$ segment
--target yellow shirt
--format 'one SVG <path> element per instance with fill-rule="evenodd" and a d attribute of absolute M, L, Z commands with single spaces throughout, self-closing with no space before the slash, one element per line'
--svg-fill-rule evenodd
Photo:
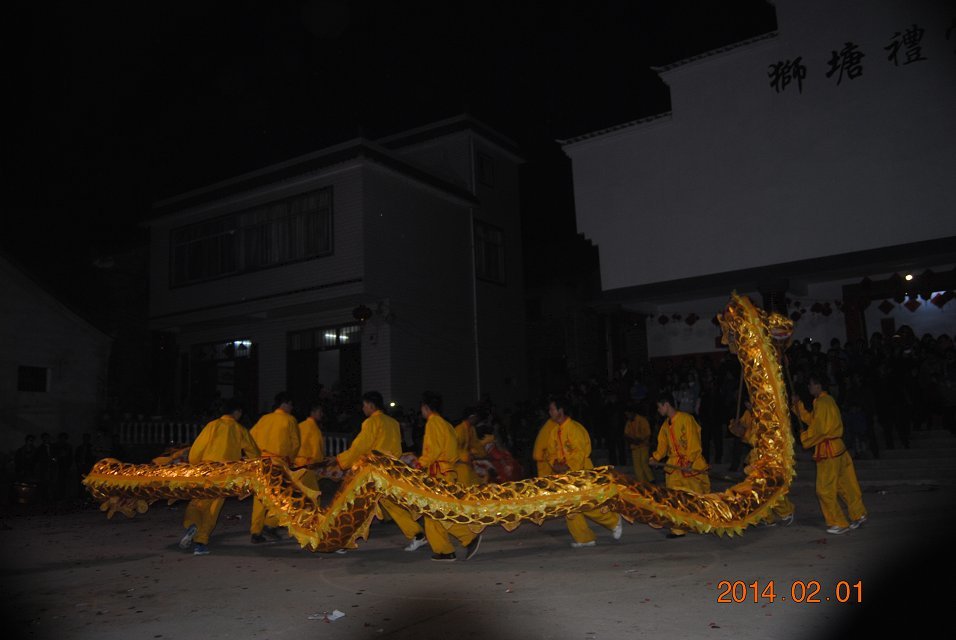
<path fill-rule="evenodd" d="M 223 415 L 219 419 L 209 422 L 198 435 L 189 450 L 189 464 L 197 464 L 204 462 L 222 462 L 239 460 L 243 457 L 252 458 L 260 456 L 260 451 L 247 429 L 241 425 L 230 415 Z"/>
<path fill-rule="evenodd" d="M 636 444 L 629 442 L 630 448 L 649 447 L 649 441 L 651 433 L 650 425 L 647 419 L 643 416 L 639 415 L 635 415 L 633 419 L 627 422 L 624 432 L 626 436 L 636 439 L 643 440 L 642 444 Z"/>
<path fill-rule="evenodd" d="M 280 408 L 261 417 L 251 430 L 251 434 L 263 456 L 285 457 L 290 463 L 298 453 L 300 446 L 298 423 L 294 417 Z"/>
<path fill-rule="evenodd" d="M 535 440 L 533 451 L 533 459 L 539 464 L 539 468 L 542 464 L 548 469 L 550 469 L 550 462 L 551 456 L 548 449 L 551 444 L 552 436 L 552 432 L 559 426 L 549 418 L 541 428 Z"/>
<path fill-rule="evenodd" d="M 824 391 L 819 396 L 813 400 L 813 412 L 807 412 L 802 402 L 796 402 L 799 418 L 808 425 L 808 429 L 801 431 L 800 437 L 802 445 L 808 449 L 815 446 L 813 460 L 818 460 L 837 457 L 845 452 L 846 448 L 842 439 L 843 431 L 843 424 L 839 409 L 833 398 Z"/>
<path fill-rule="evenodd" d="M 541 449 L 542 461 L 552 468 L 558 463 L 565 464 L 570 471 L 594 468 L 590 458 L 591 450 L 591 444 L 588 432 L 582 425 L 570 418 L 566 418 L 560 425 L 549 419 L 542 428 L 536 441 L 535 446 L 537 457 L 539 440 L 541 440 Z"/>
<path fill-rule="evenodd" d="M 454 464 L 459 458 L 458 442 L 454 428 L 437 413 L 432 413 L 426 421 L 422 447 L 422 453 L 418 460 L 418 464 L 423 468 L 428 470 L 429 475 L 436 476 L 442 476 L 454 469 Z"/>
<path fill-rule="evenodd" d="M 479 443 L 475 427 L 468 420 L 464 420 L 454 428 L 459 449 L 459 460 L 462 462 L 469 462 L 473 459 L 484 457 L 484 449 Z"/>
<path fill-rule="evenodd" d="M 752 414 L 748 408 L 740 417 L 738 421 L 739 425 L 743 427 L 744 431 L 742 436 L 740 436 L 742 441 L 750 446 L 754 446 L 755 434 L 754 428 L 755 424 Z"/>
<path fill-rule="evenodd" d="M 363 421 L 360 432 L 347 450 L 340 453 L 336 456 L 337 462 L 342 469 L 348 469 L 361 457 L 372 451 L 376 451 L 396 457 L 400 456 L 402 452 L 400 425 L 395 419 L 387 415 L 380 410 L 376 410 L 373 414 Z"/>
<path fill-rule="evenodd" d="M 686 469 L 681 472 L 684 476 L 697 475 L 701 472 L 706 471 L 708 465 L 702 455 L 701 438 L 701 428 L 692 415 L 679 411 L 663 423 L 658 436 L 658 446 L 652 457 L 659 461 L 666 457 L 670 465 Z M 666 469 L 666 474 L 675 473 L 676 469 Z"/>
<path fill-rule="evenodd" d="M 309 464 L 321 462 L 325 457 L 325 447 L 324 438 L 321 429 L 313 418 L 310 417 L 298 424 L 300 442 L 300 446 L 294 462 L 296 466 L 303 466 Z"/>

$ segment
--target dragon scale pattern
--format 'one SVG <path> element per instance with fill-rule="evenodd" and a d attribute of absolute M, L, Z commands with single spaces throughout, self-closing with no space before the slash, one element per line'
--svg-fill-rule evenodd
<path fill-rule="evenodd" d="M 379 501 L 387 499 L 409 510 L 413 517 L 427 516 L 444 522 L 465 524 L 477 532 L 489 526 L 500 526 L 510 531 L 525 522 L 537 523 L 597 508 L 620 513 L 626 520 L 661 527 L 671 525 L 704 533 L 739 534 L 748 526 L 759 523 L 787 493 L 794 475 L 793 444 L 787 394 L 782 378 L 779 349 L 793 330 L 790 319 L 756 309 L 748 298 L 734 294 L 719 319 L 725 344 L 737 355 L 752 402 L 756 429 L 755 447 L 744 479 L 722 492 L 701 495 L 642 482 L 607 467 L 504 483 L 464 487 L 431 476 L 377 451 L 363 457 L 347 472 L 333 498 L 323 507 L 320 495 L 301 483 L 302 471 L 290 469 L 281 459 L 271 458 L 198 464 L 135 465 L 108 458 L 97 463 L 83 482 L 110 518 L 117 512 L 130 516 L 145 512 L 155 500 L 257 496 L 302 546 L 321 553 L 356 547 L 358 539 L 367 539 L 371 523 L 382 516 Z"/>

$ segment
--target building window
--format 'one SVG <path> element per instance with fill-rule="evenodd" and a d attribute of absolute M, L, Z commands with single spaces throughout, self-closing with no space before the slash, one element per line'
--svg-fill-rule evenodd
<path fill-rule="evenodd" d="M 208 221 L 190 225 L 173 230 L 171 241 L 172 265 L 172 284 L 176 286 L 332 254 L 332 189 L 328 187 Z"/>
<path fill-rule="evenodd" d="M 173 230 L 171 241 L 172 263 L 172 280 L 174 285 L 185 284 L 210 279 L 234 273 L 239 269 L 238 252 L 238 231 L 235 216 L 225 216 Z"/>
<path fill-rule="evenodd" d="M 499 228 L 480 221 L 475 221 L 475 256 L 476 276 L 481 279 L 501 283 L 505 283 L 504 240 L 503 231 Z"/>
<path fill-rule="evenodd" d="M 47 392 L 49 389 L 49 369 L 44 367 L 24 366 L 18 366 L 18 391 L 29 392 Z"/>
<path fill-rule="evenodd" d="M 299 351 L 317 349 L 334 349 L 344 346 L 360 344 L 360 338 L 361 326 L 356 324 L 336 327 L 329 327 L 292 332 L 288 333 L 288 351 Z"/>
<path fill-rule="evenodd" d="M 486 186 L 494 186 L 494 161 L 492 157 L 483 153 L 477 151 L 476 158 L 476 162 L 477 176 L 480 183 Z"/>
<path fill-rule="evenodd" d="M 240 216 L 244 245 L 245 269 L 257 269 L 329 254 L 332 250 L 331 227 L 331 189 L 323 189 L 243 212 Z"/>

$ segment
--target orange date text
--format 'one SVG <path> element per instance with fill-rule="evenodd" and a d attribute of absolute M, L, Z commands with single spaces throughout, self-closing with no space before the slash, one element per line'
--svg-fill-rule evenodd
<path fill-rule="evenodd" d="M 863 588 L 862 581 L 853 582 L 842 580 L 831 586 L 822 584 L 817 580 L 796 580 L 785 582 L 772 580 L 747 582 L 742 580 L 731 581 L 722 579 L 717 585 L 717 602 L 726 604 L 792 602 L 801 604 L 805 603 L 810 604 L 831 602 L 859 604 L 863 602 Z"/>

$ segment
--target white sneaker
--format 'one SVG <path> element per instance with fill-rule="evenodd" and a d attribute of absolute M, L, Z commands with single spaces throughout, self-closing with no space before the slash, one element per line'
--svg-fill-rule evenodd
<path fill-rule="evenodd" d="M 617 523 L 612 531 L 612 538 L 616 540 L 621 539 L 623 531 L 623 518 L 619 516 Z"/>
<path fill-rule="evenodd" d="M 573 542 L 569 544 L 573 548 L 577 548 L 592 547 L 596 546 L 596 542 L 597 541 L 593 540 L 588 542 Z"/>
<path fill-rule="evenodd" d="M 827 528 L 826 532 L 830 534 L 840 535 L 849 531 L 849 527 L 832 526 Z"/>
<path fill-rule="evenodd" d="M 419 534 L 409 542 L 409 544 L 403 549 L 406 551 L 415 551 L 421 547 L 427 544 L 427 540 L 423 534 Z"/>
<path fill-rule="evenodd" d="M 187 529 L 179 542 L 180 548 L 184 549 L 188 549 L 192 543 L 193 539 L 197 533 L 197 529 L 196 525 L 190 525 Z"/>
<path fill-rule="evenodd" d="M 859 519 L 853 521 L 849 524 L 850 529 L 856 529 L 860 527 L 865 523 L 866 523 L 868 519 L 866 515 L 862 515 Z"/>

